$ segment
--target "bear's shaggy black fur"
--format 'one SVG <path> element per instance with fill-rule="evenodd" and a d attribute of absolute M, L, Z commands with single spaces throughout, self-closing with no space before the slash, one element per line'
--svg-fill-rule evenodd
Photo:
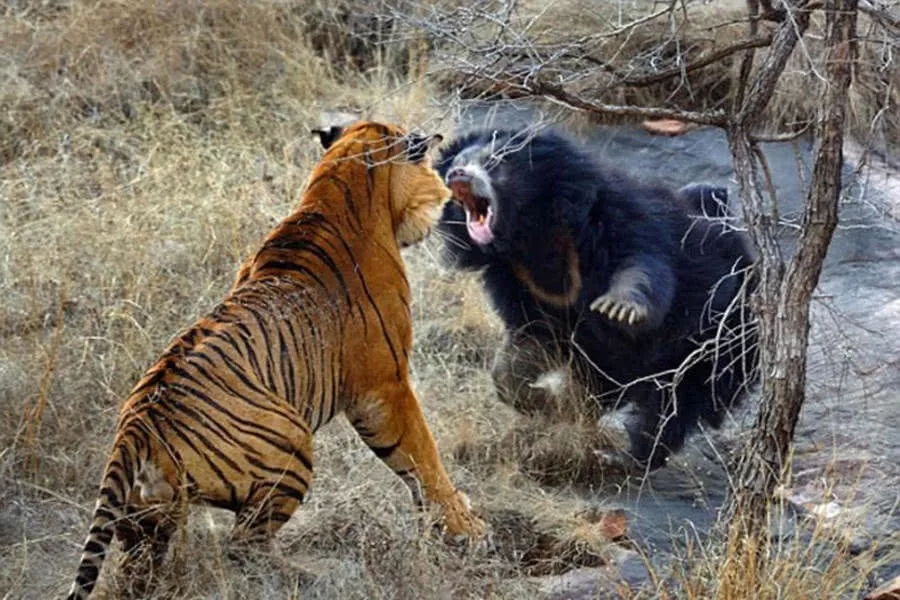
<path fill-rule="evenodd" d="M 756 377 L 756 331 L 745 299 L 748 268 L 755 259 L 745 236 L 727 226 L 724 219 L 703 218 L 727 215 L 727 190 L 699 183 L 676 191 L 648 184 L 601 165 L 566 137 L 550 131 L 529 137 L 527 132 L 487 130 L 462 135 L 443 150 L 436 166 L 453 192 L 438 224 L 449 263 L 464 270 L 482 269 L 485 289 L 507 328 L 507 343 L 498 351 L 493 375 L 501 400 L 527 412 L 541 411 L 544 400 L 536 381 L 541 372 L 522 365 L 549 348 L 564 348 L 565 360 L 576 363 L 581 380 L 598 400 L 621 397 L 635 405 L 638 419 L 629 425 L 632 457 L 654 469 L 682 446 L 686 435 L 701 419 L 712 426 L 720 426 L 726 408 L 735 405 Z"/>

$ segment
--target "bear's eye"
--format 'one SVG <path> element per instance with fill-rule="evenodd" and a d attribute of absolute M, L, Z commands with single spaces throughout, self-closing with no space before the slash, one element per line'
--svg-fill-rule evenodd
<path fill-rule="evenodd" d="M 478 157 L 478 148 L 467 147 L 456 154 L 451 164 L 456 167 L 463 166 L 477 161 Z"/>

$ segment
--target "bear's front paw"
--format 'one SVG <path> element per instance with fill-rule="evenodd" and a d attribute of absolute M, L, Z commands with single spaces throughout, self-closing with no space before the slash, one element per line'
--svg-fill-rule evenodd
<path fill-rule="evenodd" d="M 612 290 L 594 299 L 590 305 L 590 309 L 599 313 L 614 321 L 629 325 L 636 325 L 646 321 L 650 313 L 649 307 L 645 304 L 635 300 L 634 298 L 622 295 Z"/>

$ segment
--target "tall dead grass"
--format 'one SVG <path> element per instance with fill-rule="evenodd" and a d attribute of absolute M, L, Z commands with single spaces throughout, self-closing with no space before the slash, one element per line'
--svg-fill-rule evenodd
<path fill-rule="evenodd" d="M 308 132 L 324 109 L 352 109 L 413 125 L 444 128 L 433 89 L 415 75 L 423 69 L 420 51 L 368 45 L 362 64 L 340 37 L 316 35 L 323 23 L 340 25 L 342 16 L 324 2 L 70 0 L 70 2 L 10 2 L 0 17 L 0 386 L 0 585 L 8 598 L 53 597 L 64 591 L 75 566 L 121 399 L 175 333 L 214 306 L 231 283 L 237 264 L 291 207 L 319 151 Z M 275 548 L 238 569 L 223 558 L 230 517 L 214 510 L 194 509 L 189 527 L 175 542 L 169 571 L 152 597 L 408 598 L 533 597 L 538 587 L 529 577 L 612 561 L 608 542 L 598 534 L 590 513 L 603 502 L 567 488 L 544 488 L 536 482 L 546 470 L 555 485 L 579 477 L 591 466 L 572 429 L 561 423 L 549 432 L 522 433 L 512 412 L 494 402 L 488 369 L 501 330 L 474 280 L 438 268 L 436 239 L 407 253 L 415 299 L 416 352 L 413 367 L 417 388 L 454 480 L 469 493 L 497 530 L 496 550 L 477 554 L 458 553 L 426 534 L 402 484 L 382 466 L 340 419 L 317 436 L 316 482 L 307 503 L 286 527 Z M 97 598 L 112 597 L 127 584 L 109 561 Z M 483 440 L 512 440 L 498 449 Z M 488 450 L 466 458 L 466 448 Z"/>
<path fill-rule="evenodd" d="M 424 124 L 434 112 L 428 87 L 417 78 L 417 54 L 376 47 L 362 72 L 354 62 L 325 59 L 345 50 L 313 34 L 326 6 L 318 2 L 163 1 L 150 3 L 100 0 L 65 3 L 25 2 L 9 6 L 0 18 L 0 277 L 0 489 L 0 588 L 10 597 L 51 597 L 63 592 L 76 562 L 120 403 L 143 370 L 178 331 L 214 306 L 231 283 L 237 264 L 291 207 L 320 151 L 310 133 L 324 109 L 346 108 L 412 125 Z M 340 420 L 317 436 L 317 475 L 313 493 L 281 537 L 278 547 L 241 570 L 226 562 L 222 551 L 230 517 L 199 508 L 173 550 L 172 570 L 155 597 L 380 597 L 523 596 L 531 585 L 515 575 L 525 569 L 514 555 L 467 556 L 426 535 L 403 487 Z M 474 280 L 464 289 L 447 274 L 437 280 L 433 246 L 409 252 L 423 351 L 413 367 L 427 413 L 439 438 L 502 426 L 491 410 L 485 364 L 495 331 Z M 510 487 L 497 489 L 505 509 L 531 523 L 529 500 Z M 447 458 L 455 480 L 478 500 L 483 482 Z M 98 598 L 126 587 L 110 561 Z M 451 305 L 466 288 L 468 317 L 454 320 Z M 455 355 L 446 342 L 463 330 L 475 333 Z M 399 76 L 388 69 L 398 61 L 407 61 Z"/>

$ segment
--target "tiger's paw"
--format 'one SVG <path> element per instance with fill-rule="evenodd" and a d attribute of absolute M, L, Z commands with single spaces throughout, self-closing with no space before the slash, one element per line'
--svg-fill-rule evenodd
<path fill-rule="evenodd" d="M 471 503 L 464 492 L 456 491 L 451 500 L 444 505 L 443 514 L 443 530 L 446 539 L 455 544 L 461 544 L 475 545 L 486 538 L 486 525 L 484 521 L 473 513 L 471 509 Z"/>
<path fill-rule="evenodd" d="M 591 302 L 590 309 L 622 324 L 631 326 L 641 324 L 647 320 L 650 314 L 650 307 L 645 303 L 637 300 L 631 295 L 626 295 L 613 289 L 607 293 L 599 296 Z"/>

